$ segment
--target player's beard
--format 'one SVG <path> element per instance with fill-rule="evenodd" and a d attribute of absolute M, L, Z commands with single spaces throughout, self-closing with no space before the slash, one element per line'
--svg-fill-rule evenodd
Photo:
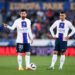
<path fill-rule="evenodd" d="M 24 16 L 20 17 L 24 20 L 26 17 Z"/>

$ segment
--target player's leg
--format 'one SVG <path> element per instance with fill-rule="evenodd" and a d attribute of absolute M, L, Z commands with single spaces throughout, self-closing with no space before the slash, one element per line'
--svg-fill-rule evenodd
<path fill-rule="evenodd" d="M 52 66 L 48 67 L 48 70 L 53 70 L 56 62 L 57 60 L 58 51 L 54 51 L 52 58 L 51 65 Z"/>
<path fill-rule="evenodd" d="M 51 64 L 51 66 L 53 69 L 57 60 L 58 51 L 54 51 Z"/>
<path fill-rule="evenodd" d="M 17 60 L 18 58 L 18 62 L 19 70 L 24 70 L 22 66 L 22 53 L 18 53 Z"/>
<path fill-rule="evenodd" d="M 55 47 L 52 58 L 51 66 L 47 68 L 50 70 L 54 69 L 55 64 L 57 60 L 57 58 L 59 47 L 59 39 L 56 39 L 55 43 Z"/>
<path fill-rule="evenodd" d="M 29 70 L 30 68 L 30 52 L 26 52 L 25 59 L 26 66 L 26 70 Z"/>
<path fill-rule="evenodd" d="M 63 70 L 62 69 L 65 59 L 65 52 L 62 52 L 61 55 L 60 59 L 60 63 L 59 70 Z"/>
<path fill-rule="evenodd" d="M 24 44 L 24 49 L 26 53 L 25 58 L 26 70 L 29 70 L 30 68 L 30 56 L 31 52 L 29 51 L 31 51 L 29 42 L 28 44 Z"/>
<path fill-rule="evenodd" d="M 16 51 L 18 54 L 17 58 L 18 62 L 19 70 L 23 70 L 22 63 L 22 56 L 23 48 L 23 44 L 17 43 L 16 47 Z"/>
<path fill-rule="evenodd" d="M 60 48 L 61 48 L 61 52 L 60 63 L 59 69 L 62 70 L 63 65 L 65 61 L 65 54 L 67 47 L 67 42 L 65 41 L 61 41 Z"/>

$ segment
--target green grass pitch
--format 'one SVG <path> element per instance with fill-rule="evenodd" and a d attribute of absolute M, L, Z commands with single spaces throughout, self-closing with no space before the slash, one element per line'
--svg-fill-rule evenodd
<path fill-rule="evenodd" d="M 58 67 L 59 69 L 59 63 L 60 59 L 59 61 L 60 57 L 59 56 L 57 62 L 55 66 L 55 70 L 50 70 L 52 71 L 48 70 L 47 71 L 47 67 L 51 64 L 51 58 L 53 57 L 49 56 L 31 56 L 31 62 L 35 63 L 37 66 L 37 70 L 35 71 L 24 71 L 26 70 L 22 71 L 18 71 L 17 57 L 15 56 L 0 56 L 0 75 L 75 75 L 75 57 L 66 57 L 66 59 L 65 63 L 63 67 L 63 70 L 59 71 Z M 25 69 L 25 60 L 23 55 L 23 66 Z"/>

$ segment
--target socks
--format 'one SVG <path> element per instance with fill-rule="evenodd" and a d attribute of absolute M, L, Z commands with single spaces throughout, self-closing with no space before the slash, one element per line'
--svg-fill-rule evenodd
<path fill-rule="evenodd" d="M 65 59 L 65 55 L 61 55 L 60 60 L 60 67 L 58 67 L 62 69 Z"/>
<path fill-rule="evenodd" d="M 22 56 L 20 55 L 18 55 L 17 59 L 18 57 L 18 64 L 20 68 L 22 65 Z"/>
<path fill-rule="evenodd" d="M 52 60 L 51 67 L 55 67 L 54 66 L 57 60 L 57 55 L 55 54 L 53 54 Z"/>
<path fill-rule="evenodd" d="M 30 62 L 30 55 L 26 55 L 25 58 L 26 68 L 29 68 Z M 22 56 L 20 55 L 18 55 L 17 59 L 18 57 L 18 64 L 20 68 L 22 65 Z"/>
<path fill-rule="evenodd" d="M 26 68 L 29 68 L 30 62 L 30 55 L 26 55 L 25 58 Z"/>

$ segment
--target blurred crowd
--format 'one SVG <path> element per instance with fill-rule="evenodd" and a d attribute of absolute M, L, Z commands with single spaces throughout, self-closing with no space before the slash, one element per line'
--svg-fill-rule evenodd
<path fill-rule="evenodd" d="M 27 18 L 29 18 L 30 19 L 32 23 L 31 22 L 32 31 L 34 39 L 51 39 L 51 37 L 52 39 L 51 34 L 49 30 L 50 26 L 52 25 L 55 20 L 59 19 L 59 12 L 61 11 L 56 11 L 52 10 L 44 11 L 40 10 L 38 11 L 34 10 L 32 11 L 27 11 Z M 0 39 L 16 39 L 16 34 L 17 36 L 16 29 L 15 30 L 15 31 L 10 30 L 12 31 L 8 30 L 10 29 L 4 28 L 2 27 L 2 23 L 6 23 L 11 26 L 13 25 L 15 19 L 16 20 L 18 17 L 19 19 L 19 13 L 20 12 L 16 11 L 12 10 L 14 11 L 9 11 L 5 13 L 4 11 L 0 11 L 0 29 L 1 27 L 0 32 Z M 67 18 L 67 19 L 71 21 L 73 24 L 75 28 L 75 11 L 73 10 L 74 11 L 69 10 L 67 12 L 66 10 Z M 71 39 L 75 39 L 75 33 L 71 38 Z M 55 32 L 57 31 L 55 30 L 54 30 Z"/>
<path fill-rule="evenodd" d="M 65 1 L 74 2 L 75 0 L 38 0 L 38 1 L 49 1 L 60 2 L 58 1 L 63 2 Z M 18 1 L 25 2 L 25 1 L 28 2 L 35 1 L 33 0 L 17 0 L 16 1 Z M 0 0 L 1 2 L 5 1 L 9 1 L 9 0 Z M 15 0 L 12 0 L 11 1 L 13 1 L 15 1 Z M 35 0 L 36 1 L 37 1 L 37 0 Z"/>

